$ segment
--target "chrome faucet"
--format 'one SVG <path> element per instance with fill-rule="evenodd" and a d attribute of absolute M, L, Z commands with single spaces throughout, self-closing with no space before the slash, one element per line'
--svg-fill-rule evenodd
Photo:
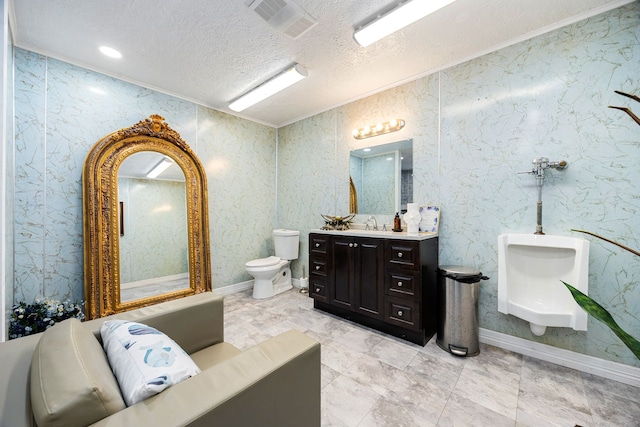
<path fill-rule="evenodd" d="M 367 228 L 368 226 L 370 221 L 373 221 L 373 230 L 376 231 L 378 230 L 377 222 L 375 218 L 376 217 L 370 216 L 369 217 L 367 220 Z"/>

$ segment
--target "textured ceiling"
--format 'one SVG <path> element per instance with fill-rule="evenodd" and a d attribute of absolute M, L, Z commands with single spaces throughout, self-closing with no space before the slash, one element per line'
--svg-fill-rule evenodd
<path fill-rule="evenodd" d="M 245 5 L 252 0 L 13 0 L 11 4 L 11 26 L 15 45 L 20 47 L 190 100 L 209 107 L 273 126 L 281 126 L 380 91 L 384 89 L 550 30 L 631 2 L 627 0 L 461 0 L 366 48 L 360 47 L 353 39 L 353 30 L 394 4 L 394 0 L 293 0 L 296 4 L 317 21 L 317 25 L 295 40 L 275 30 Z M 296 62 L 308 68 L 309 78 L 238 114 L 227 108 L 229 102 Z M 107 45 L 122 51 L 123 58 L 116 60 L 105 57 L 98 50 L 99 45 Z"/>

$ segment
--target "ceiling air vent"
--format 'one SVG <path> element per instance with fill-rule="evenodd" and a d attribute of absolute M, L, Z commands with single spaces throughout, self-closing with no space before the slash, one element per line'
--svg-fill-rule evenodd
<path fill-rule="evenodd" d="M 290 1 L 278 0 L 254 0 L 248 7 L 253 10 L 271 26 L 278 31 L 287 35 L 295 39 L 299 37 L 317 24 L 314 19 L 298 6 Z"/>

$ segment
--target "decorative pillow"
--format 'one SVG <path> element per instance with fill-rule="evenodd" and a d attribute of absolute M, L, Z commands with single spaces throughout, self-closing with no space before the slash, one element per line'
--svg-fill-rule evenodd
<path fill-rule="evenodd" d="M 103 345 L 113 372 L 117 378 L 124 401 L 130 406 L 149 397 L 159 393 L 165 389 L 201 372 L 198 367 L 184 350 L 168 336 L 156 329 L 143 324 L 122 320 L 105 321 L 101 329 Z"/>
<path fill-rule="evenodd" d="M 55 426 L 78 427 L 89 425 L 126 408 L 115 378 L 112 373 L 106 355 L 97 338 L 74 317 L 54 325 L 43 333 L 32 356 L 30 380 L 30 391 L 32 410 L 38 426 L 43 427 Z"/>

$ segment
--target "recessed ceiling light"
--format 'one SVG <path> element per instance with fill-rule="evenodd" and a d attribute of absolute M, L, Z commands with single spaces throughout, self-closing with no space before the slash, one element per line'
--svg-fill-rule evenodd
<path fill-rule="evenodd" d="M 99 49 L 103 54 L 109 57 L 114 58 L 121 58 L 122 54 L 118 51 L 117 50 L 110 47 L 105 46 L 101 46 Z"/>

